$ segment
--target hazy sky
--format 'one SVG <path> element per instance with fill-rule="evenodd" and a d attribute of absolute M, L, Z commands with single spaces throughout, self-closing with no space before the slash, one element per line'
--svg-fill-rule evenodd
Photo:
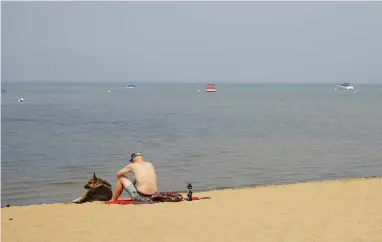
<path fill-rule="evenodd" d="M 327 82 L 338 83 L 348 81 L 355 83 L 382 82 L 382 2 L 1 2 L 2 42 L 2 81 L 115 81 L 138 82 L 148 81 L 179 82 L 304 82 L 308 83 Z"/>

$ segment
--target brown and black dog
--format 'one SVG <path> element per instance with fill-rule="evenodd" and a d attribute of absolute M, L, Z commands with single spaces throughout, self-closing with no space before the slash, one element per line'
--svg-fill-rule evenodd
<path fill-rule="evenodd" d="M 93 176 L 90 177 L 87 184 L 83 187 L 88 190 L 87 191 L 83 193 L 83 195 L 79 198 L 72 201 L 72 203 L 79 203 L 77 204 L 96 201 L 109 201 L 112 197 L 112 188 L 110 184 L 105 180 L 98 178 L 93 172 Z"/>

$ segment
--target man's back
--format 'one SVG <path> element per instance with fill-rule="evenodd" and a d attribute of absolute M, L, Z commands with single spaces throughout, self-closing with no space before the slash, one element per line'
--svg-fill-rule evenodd
<path fill-rule="evenodd" d="M 136 184 L 135 185 L 138 191 L 145 194 L 152 194 L 156 192 L 157 192 L 157 179 L 155 169 L 152 164 L 152 163 L 144 161 L 139 161 L 141 162 L 136 162 L 131 164 L 133 174 L 134 174 L 136 180 Z"/>

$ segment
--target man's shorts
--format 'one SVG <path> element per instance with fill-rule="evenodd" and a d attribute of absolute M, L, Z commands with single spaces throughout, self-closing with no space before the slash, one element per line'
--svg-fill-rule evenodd
<path fill-rule="evenodd" d="M 151 201 L 151 195 L 147 195 L 139 192 L 133 184 L 130 184 L 125 190 L 127 191 L 132 200 L 141 201 Z"/>

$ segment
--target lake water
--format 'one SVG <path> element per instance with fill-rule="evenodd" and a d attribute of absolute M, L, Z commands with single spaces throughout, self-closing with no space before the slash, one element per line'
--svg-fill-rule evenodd
<path fill-rule="evenodd" d="M 217 84 L 217 93 L 204 93 L 204 84 L 167 84 L 143 83 L 141 88 L 127 89 L 125 83 L 3 83 L 2 87 L 6 92 L 2 93 L 1 114 L 1 188 L 3 204 L 20 205 L 69 201 L 80 196 L 88 177 L 94 172 L 114 185 L 116 181 L 115 173 L 127 163 L 131 152 L 142 152 L 146 160 L 151 161 L 157 169 L 159 190 L 186 191 L 186 182 L 192 182 L 194 189 L 199 190 L 267 184 L 276 184 L 355 177 L 382 175 L 382 85 L 356 85 L 356 92 L 334 91 L 334 85 L 326 84 L 315 85 L 289 84 Z M 24 103 L 16 102 L 19 97 L 24 97 Z"/>

